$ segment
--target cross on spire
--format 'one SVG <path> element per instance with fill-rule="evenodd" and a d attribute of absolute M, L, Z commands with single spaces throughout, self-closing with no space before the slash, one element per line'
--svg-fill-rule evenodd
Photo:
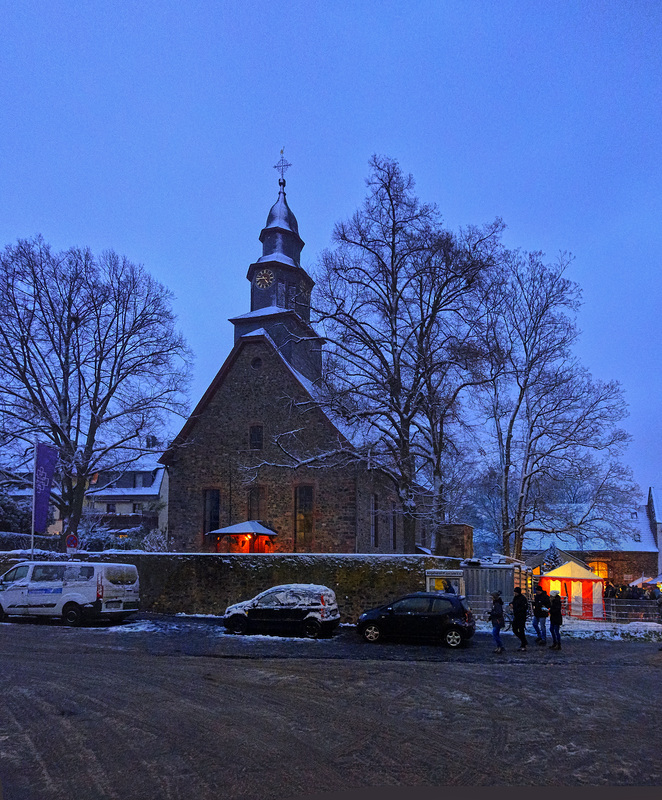
<path fill-rule="evenodd" d="M 288 168 L 292 166 L 291 163 L 287 162 L 284 156 L 284 146 L 280 152 L 280 159 L 278 163 L 273 167 L 280 172 L 281 177 L 279 181 L 279 186 L 285 187 L 285 182 L 284 175 Z"/>

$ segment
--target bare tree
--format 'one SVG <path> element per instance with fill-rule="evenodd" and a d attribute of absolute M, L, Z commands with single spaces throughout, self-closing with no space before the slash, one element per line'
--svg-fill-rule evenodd
<path fill-rule="evenodd" d="M 478 394 L 484 412 L 492 427 L 491 444 L 485 443 L 488 466 L 499 475 L 500 525 L 503 552 L 520 557 L 527 532 L 540 529 L 561 535 L 588 529 L 607 537 L 606 513 L 609 505 L 612 520 L 618 518 L 627 526 L 628 504 L 636 501 L 636 490 L 628 471 L 619 461 L 629 437 L 617 426 L 627 412 L 618 383 L 595 381 L 572 355 L 572 347 L 579 335 L 572 315 L 579 306 L 579 287 L 564 276 L 569 259 L 563 255 L 556 265 L 545 265 L 539 253 L 505 252 L 500 269 L 504 298 L 488 331 L 493 340 L 487 350 L 497 354 L 498 366 L 491 381 L 482 384 Z M 555 486 L 573 487 L 584 496 L 583 511 L 575 504 L 573 514 L 553 502 Z M 611 504 L 604 504 L 608 495 L 612 497 Z"/>
<path fill-rule="evenodd" d="M 443 394 L 440 360 L 452 358 L 459 368 L 469 352 L 465 333 L 458 334 L 462 315 L 468 313 L 467 297 L 485 265 L 468 246 L 443 228 L 435 205 L 422 204 L 415 195 L 413 177 L 403 174 L 397 162 L 384 157 L 372 156 L 366 201 L 350 220 L 336 225 L 333 236 L 335 248 L 324 253 L 317 281 L 316 309 L 330 347 L 325 372 L 333 409 L 354 429 L 353 443 L 359 442 L 358 453 L 391 476 L 397 489 L 403 520 L 405 552 L 414 552 L 420 469 L 429 456 L 422 430 L 424 407 Z M 446 401 L 446 416 L 455 400 Z M 465 336 L 464 352 L 458 337 Z M 488 235 L 497 235 L 500 223 Z M 442 317 L 457 321 L 442 324 Z"/>
<path fill-rule="evenodd" d="M 502 223 L 498 218 L 493 224 L 481 228 L 469 227 L 454 239 L 452 249 L 447 249 L 441 264 L 436 264 L 434 276 L 423 275 L 417 294 L 422 303 L 421 317 L 429 322 L 421 328 L 417 346 L 425 364 L 420 412 L 416 420 L 419 436 L 419 458 L 431 497 L 427 505 L 427 521 L 431 525 L 433 551 L 437 547 L 439 525 L 452 519 L 466 493 L 467 480 L 473 460 L 467 455 L 470 449 L 464 400 L 468 393 L 493 378 L 499 366 L 495 353 L 485 349 L 486 329 L 493 319 L 501 301 L 498 278 L 493 266 L 500 260 Z"/>
<path fill-rule="evenodd" d="M 0 417 L 3 442 L 14 454 L 12 473 L 5 470 L 5 481 L 20 481 L 35 438 L 53 443 L 59 449 L 59 492 L 56 499 L 65 522 L 63 534 L 77 531 L 89 479 L 100 470 L 125 470 L 152 448 L 155 440 L 163 441 L 167 417 L 172 412 L 183 413 L 189 377 L 190 354 L 181 335 L 176 331 L 170 293 L 141 267 L 110 251 L 96 258 L 89 250 L 74 248 L 57 254 L 40 238 L 6 247 L 0 258 Z"/>

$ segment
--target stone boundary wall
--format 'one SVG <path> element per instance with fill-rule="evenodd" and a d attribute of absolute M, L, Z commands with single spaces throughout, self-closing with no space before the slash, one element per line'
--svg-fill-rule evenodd
<path fill-rule="evenodd" d="M 361 612 L 367 608 L 383 604 L 409 592 L 425 590 L 425 570 L 430 569 L 452 569 L 458 567 L 458 559 L 421 555 L 297 554 L 241 554 L 139 553 L 125 552 L 79 554 L 74 560 L 132 563 L 138 568 L 141 588 L 141 610 L 160 613 L 222 614 L 229 604 L 245 600 L 274 585 L 289 583 L 316 583 L 328 586 L 336 592 L 342 622 L 355 622 Z M 0 575 L 10 568 L 20 559 L 0 555 Z"/>

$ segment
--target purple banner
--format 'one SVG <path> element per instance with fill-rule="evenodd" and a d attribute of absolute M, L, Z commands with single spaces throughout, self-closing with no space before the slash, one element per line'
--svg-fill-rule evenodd
<path fill-rule="evenodd" d="M 37 443 L 34 473 L 34 531 L 42 533 L 46 531 L 51 488 L 56 464 L 58 457 L 58 449 L 45 444 Z"/>

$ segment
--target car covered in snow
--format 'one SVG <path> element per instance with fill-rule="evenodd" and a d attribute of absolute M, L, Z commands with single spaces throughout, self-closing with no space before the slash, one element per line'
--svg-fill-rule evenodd
<path fill-rule="evenodd" d="M 459 647 L 475 634 L 475 622 L 473 614 L 465 598 L 456 594 L 437 592 L 419 592 L 407 595 L 382 606 L 366 611 L 360 615 L 356 629 L 366 642 L 375 643 L 386 638 L 395 639 L 407 639 L 430 640 L 441 642 L 453 648 Z"/>
<path fill-rule="evenodd" d="M 314 638 L 325 635 L 331 635 L 339 623 L 340 617 L 335 593 L 326 586 L 314 584 L 287 584 L 273 587 L 264 591 L 251 599 L 228 606 L 222 621 L 227 631 L 237 634 L 256 633 L 284 635 L 296 635 Z"/>

